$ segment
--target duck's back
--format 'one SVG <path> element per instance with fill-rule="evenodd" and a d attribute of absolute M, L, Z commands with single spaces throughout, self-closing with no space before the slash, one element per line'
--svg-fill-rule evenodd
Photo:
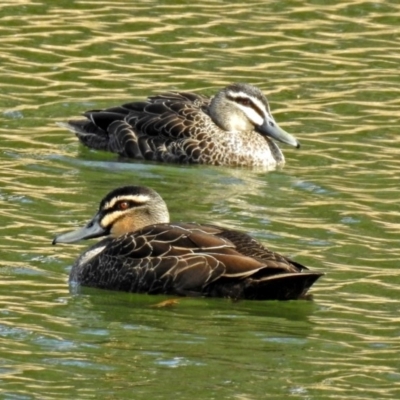
<path fill-rule="evenodd" d="M 127 158 L 144 159 L 159 161 L 191 163 L 210 163 L 204 157 L 206 135 L 211 139 L 221 132 L 220 128 L 213 122 L 208 113 L 209 99 L 198 94 L 170 92 L 149 97 L 147 101 L 128 103 L 118 107 L 114 107 L 102 110 L 92 110 L 84 113 L 85 120 L 72 120 L 62 125 L 75 132 L 80 141 L 86 146 L 93 149 L 113 152 Z"/>

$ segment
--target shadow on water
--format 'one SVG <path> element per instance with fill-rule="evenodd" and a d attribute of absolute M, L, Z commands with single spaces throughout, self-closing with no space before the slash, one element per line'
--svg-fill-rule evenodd
<path fill-rule="evenodd" d="M 308 341 L 308 337 L 312 335 L 314 323 L 309 319 L 320 305 L 309 301 L 270 302 L 246 301 L 233 302 L 226 299 L 192 298 L 176 298 L 112 292 L 88 288 L 79 288 L 79 295 L 75 294 L 68 302 L 68 307 L 64 310 L 74 321 L 75 328 L 81 332 L 96 334 L 96 330 L 105 340 L 110 340 L 114 334 L 124 335 L 125 346 L 133 345 L 140 339 L 140 352 L 150 353 L 156 350 L 158 358 L 165 353 L 188 359 L 192 357 L 205 346 L 207 356 L 195 357 L 200 364 L 209 364 L 214 357 L 232 357 L 236 350 L 244 354 L 252 349 L 275 352 L 277 344 L 288 346 L 304 346 Z M 229 344 L 229 352 L 222 350 Z"/>

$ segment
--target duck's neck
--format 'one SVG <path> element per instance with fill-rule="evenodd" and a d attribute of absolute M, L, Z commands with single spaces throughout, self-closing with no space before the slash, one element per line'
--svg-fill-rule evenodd
<path fill-rule="evenodd" d="M 271 139 L 261 135 L 253 131 L 248 132 L 230 132 L 225 134 L 220 146 L 225 150 L 221 152 L 221 157 L 222 164 L 228 165 L 270 167 L 284 164 L 285 160 L 283 153 L 277 144 Z"/>

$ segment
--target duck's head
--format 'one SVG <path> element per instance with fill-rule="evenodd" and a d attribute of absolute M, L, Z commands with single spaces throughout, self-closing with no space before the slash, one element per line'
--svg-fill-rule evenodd
<path fill-rule="evenodd" d="M 152 224 L 163 223 L 169 223 L 169 213 L 166 204 L 159 194 L 150 188 L 135 186 L 125 186 L 114 190 L 108 194 L 101 200 L 98 211 L 94 217 L 82 228 L 75 231 L 59 235 L 53 239 L 53 244 L 62 243 L 72 243 L 80 240 L 93 238 L 110 235 L 110 236 L 117 237 L 125 233 L 132 232 L 136 230 Z"/>
<path fill-rule="evenodd" d="M 211 101 L 209 112 L 211 117 L 220 128 L 229 131 L 246 131 L 255 130 L 262 135 L 270 137 L 276 140 L 293 146 L 299 148 L 300 144 L 295 137 L 283 130 L 275 121 L 270 111 L 268 100 L 258 88 L 248 84 L 240 83 L 235 83 L 220 91 Z"/>

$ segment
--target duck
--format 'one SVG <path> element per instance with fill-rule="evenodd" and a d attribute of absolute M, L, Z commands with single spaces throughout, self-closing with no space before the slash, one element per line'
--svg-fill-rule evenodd
<path fill-rule="evenodd" d="M 182 296 L 223 297 L 238 300 L 242 299 L 257 300 L 290 300 L 307 298 L 308 289 L 324 274 L 318 271 L 313 271 L 287 257 L 268 249 L 246 233 L 209 224 L 170 222 L 169 212 L 166 203 L 156 191 L 150 188 L 141 186 L 124 186 L 113 190 L 101 200 L 98 210 L 86 225 L 74 231 L 60 234 L 54 238 L 53 244 L 72 243 L 85 239 L 102 238 L 81 254 L 72 266 L 69 278 L 70 284 L 74 286 L 87 286 L 102 289 L 128 292 Z"/>
<path fill-rule="evenodd" d="M 57 123 L 76 134 L 81 143 L 89 148 L 116 153 L 123 158 L 173 163 L 252 167 L 261 167 L 272 169 L 285 163 L 285 158 L 276 141 L 300 148 L 300 143 L 296 138 L 279 127 L 271 113 L 268 100 L 259 88 L 245 83 L 234 83 L 224 88 L 211 98 L 196 93 L 184 92 L 170 92 L 150 96 L 144 101 L 133 102 L 106 109 L 87 111 L 82 115 L 86 118 Z"/>

